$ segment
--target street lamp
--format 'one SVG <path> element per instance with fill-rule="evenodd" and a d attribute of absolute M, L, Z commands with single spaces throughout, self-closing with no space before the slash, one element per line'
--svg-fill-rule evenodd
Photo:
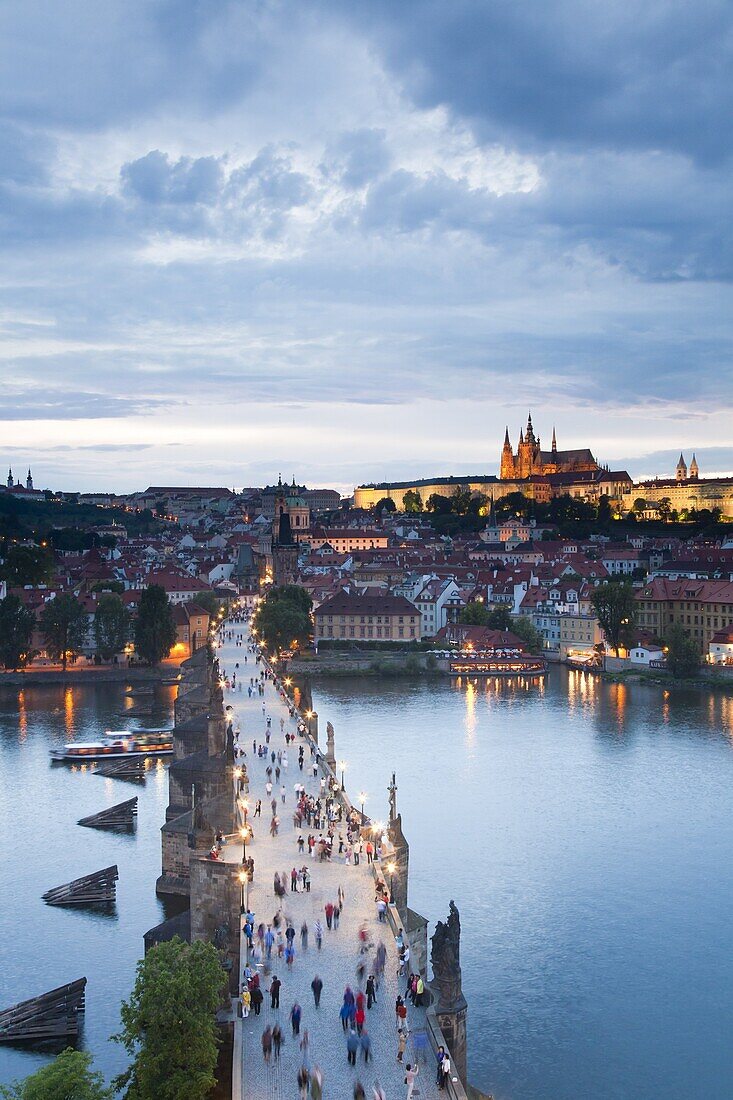
<path fill-rule="evenodd" d="M 247 825 L 240 827 L 240 835 L 242 840 L 243 848 L 243 854 L 242 861 L 244 865 L 246 862 L 246 841 L 249 834 L 249 827 Z"/>
<path fill-rule="evenodd" d="M 235 767 L 233 774 L 235 779 L 237 782 L 237 795 L 241 788 L 242 771 L 241 767 Z"/>
<path fill-rule="evenodd" d="M 362 827 L 364 824 L 365 817 L 364 810 L 364 805 L 367 798 L 367 794 L 361 791 L 358 796 L 359 801 L 361 806 L 361 821 Z"/>
<path fill-rule="evenodd" d="M 240 913 L 245 913 L 245 885 L 248 880 L 248 872 L 242 867 L 238 873 L 238 877 L 240 882 L 241 891 L 240 906 Z"/>
<path fill-rule="evenodd" d="M 386 869 L 390 875 L 390 903 L 394 905 L 394 896 L 393 891 L 394 875 L 396 868 L 395 862 L 389 862 Z"/>
<path fill-rule="evenodd" d="M 344 791 L 345 789 L 344 774 L 346 766 L 346 762 L 342 759 L 339 763 L 339 767 L 341 771 L 341 790 Z"/>

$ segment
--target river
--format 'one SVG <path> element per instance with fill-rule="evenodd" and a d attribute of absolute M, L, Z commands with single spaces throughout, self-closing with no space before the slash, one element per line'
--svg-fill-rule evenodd
<path fill-rule="evenodd" d="M 398 804 L 411 848 L 410 905 L 433 921 L 446 916 L 452 897 L 461 911 L 463 987 L 469 1004 L 469 1075 L 473 1083 L 500 1100 L 728 1100 L 733 1094 L 733 1049 L 729 1035 L 733 1009 L 733 953 L 730 946 L 733 893 L 733 697 L 704 690 L 667 690 L 654 685 L 604 683 L 583 673 L 553 667 L 545 684 L 376 681 L 365 679 L 317 680 L 312 690 L 324 744 L 327 719 L 336 727 L 336 756 L 347 760 L 346 787 L 353 798 L 363 787 L 367 811 L 376 819 L 387 816 L 387 787 L 393 768 L 397 772 Z"/>
<path fill-rule="evenodd" d="M 133 986 L 136 963 L 143 953 L 143 933 L 165 917 L 155 893 L 155 881 L 160 872 L 160 831 L 167 803 L 167 775 L 161 763 L 149 770 L 144 784 L 101 778 L 88 769 L 49 764 L 49 749 L 71 740 L 96 740 L 105 728 L 133 728 L 146 722 L 121 719 L 118 713 L 142 703 L 124 695 L 124 686 L 96 685 L 87 687 L 39 686 L 0 690 L 0 1008 L 83 976 L 88 978 L 83 1044 L 95 1054 L 95 1064 L 108 1078 L 126 1065 L 124 1050 L 108 1039 L 119 1027 L 119 1004 Z M 40 898 L 47 889 L 114 863 L 119 867 L 116 910 L 111 916 L 47 906 Z M 77 826 L 77 819 L 138 794 L 138 827 L 132 836 Z M 49 1059 L 39 1051 L 4 1045 L 0 1047 L 0 1084 L 27 1075 Z M 158 689 L 155 723 L 171 716 L 173 689 Z"/>

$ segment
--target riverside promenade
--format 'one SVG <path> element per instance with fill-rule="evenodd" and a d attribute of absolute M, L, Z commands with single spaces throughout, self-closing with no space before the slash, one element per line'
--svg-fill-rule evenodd
<path fill-rule="evenodd" d="M 297 1079 L 300 1066 L 319 1067 L 323 1076 L 323 1095 L 326 1100 L 352 1100 L 355 1081 L 360 1080 L 368 1100 L 372 1100 L 375 1083 L 379 1082 L 388 1100 L 406 1097 L 405 1064 L 418 1062 L 420 1070 L 411 1096 L 425 1100 L 438 1097 L 435 1056 L 427 1044 L 425 1012 L 407 1001 L 410 1036 L 402 1065 L 397 1062 L 396 996 L 406 992 L 406 976 L 398 977 L 398 953 L 390 925 L 377 920 L 374 874 L 364 855 L 358 866 L 349 866 L 337 853 L 339 832 L 346 832 L 336 826 L 333 860 L 323 862 L 298 852 L 297 838 L 315 830 L 296 830 L 292 819 L 296 804 L 294 785 L 302 782 L 308 794 L 319 795 L 322 770 L 314 777 L 309 739 L 298 737 L 286 747 L 285 733 L 297 734 L 296 723 L 271 681 L 265 681 L 265 696 L 247 694 L 248 685 L 265 667 L 243 646 L 224 640 L 218 654 L 221 668 L 230 677 L 236 670 L 237 690 L 225 690 L 224 704 L 232 708 L 249 778 L 249 822 L 256 834 L 247 844 L 247 855 L 255 859 L 254 881 L 248 887 L 248 903 L 255 916 L 255 929 L 261 921 L 267 926 L 281 909 L 283 933 L 289 920 L 295 929 L 295 960 L 289 969 L 273 947 L 272 961 L 259 964 L 260 982 L 265 995 L 260 1015 L 236 1021 L 235 1051 L 241 1050 L 241 1075 L 234 1071 L 235 1097 L 244 1100 L 293 1100 L 299 1095 Z M 355 969 L 363 957 L 368 977 L 378 943 L 386 945 L 387 961 L 375 1004 L 368 1010 L 365 1028 L 371 1038 L 371 1058 L 367 1064 L 360 1049 L 355 1067 L 348 1065 L 346 1039 L 339 1016 L 345 987 L 362 988 Z M 267 758 L 253 754 L 253 741 L 265 742 L 267 715 L 271 718 L 270 752 L 287 751 L 288 765 L 280 774 L 285 787 L 285 802 L 273 774 L 273 795 L 265 793 Z M 280 1024 L 283 1041 L 280 1057 L 265 1064 L 261 1042 L 264 1028 Z M 290 871 L 307 864 L 311 879 L 310 892 L 290 892 Z M 344 892 L 344 904 L 338 928 L 328 931 L 324 906 L 337 901 L 339 886 Z M 270 798 L 277 794 L 280 835 L 270 837 Z M 271 1008 L 268 990 L 275 973 L 282 983 L 279 1008 Z M 239 863 L 242 858 L 242 843 L 232 843 L 222 849 L 225 860 Z M 303 1009 L 299 1035 L 293 1037 L 289 1011 L 296 1002 Z M 287 892 L 281 900 L 276 897 L 273 886 L 275 871 L 287 878 Z M 315 1008 L 311 983 L 317 974 L 324 984 L 319 1009 Z M 359 952 L 359 929 L 365 924 L 371 949 L 362 957 Z M 387 805 L 386 792 L 368 792 L 374 818 L 382 798 Z M 323 949 L 316 948 L 315 925 L 318 919 L 323 926 Z M 303 949 L 300 932 L 304 921 L 308 927 L 308 949 Z M 305 744 L 303 771 L 298 766 L 298 745 Z M 253 817 L 257 800 L 262 799 L 262 817 Z M 246 625 L 232 624 L 230 628 L 247 636 Z M 307 1031 L 307 1047 L 301 1045 Z"/>

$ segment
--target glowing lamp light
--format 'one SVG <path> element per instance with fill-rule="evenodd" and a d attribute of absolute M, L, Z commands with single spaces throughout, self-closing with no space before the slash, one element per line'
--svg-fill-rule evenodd
<path fill-rule="evenodd" d="M 391 862 L 387 864 L 387 870 L 390 875 L 394 875 L 396 868 L 395 862 Z"/>

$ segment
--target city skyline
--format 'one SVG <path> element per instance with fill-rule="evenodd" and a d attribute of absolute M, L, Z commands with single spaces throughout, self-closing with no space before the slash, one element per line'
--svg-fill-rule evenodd
<path fill-rule="evenodd" d="M 556 0 L 534 15 L 475 4 L 335 5 L 325 1 L 311 5 L 63 5 L 6 4 L 2 11 L 0 203 L 3 253 L 0 430 L 6 462 L 62 489 L 129 491 L 149 483 L 257 484 L 286 469 L 311 484 L 349 488 L 361 481 L 497 471 L 496 441 L 531 408 L 572 447 L 592 439 L 597 457 L 638 477 L 667 475 L 680 452 L 696 452 L 704 477 L 733 471 L 729 135 L 732 115 L 725 57 L 733 14 L 713 3 L 618 7 L 610 12 Z"/>

